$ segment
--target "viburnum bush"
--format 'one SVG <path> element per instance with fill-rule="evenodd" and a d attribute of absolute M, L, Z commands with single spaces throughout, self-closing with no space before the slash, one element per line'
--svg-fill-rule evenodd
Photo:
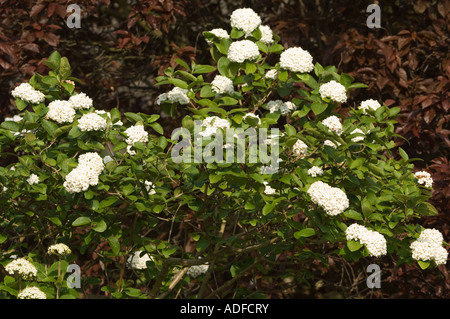
<path fill-rule="evenodd" d="M 323 67 L 305 50 L 299 47 L 283 48 L 279 39 L 251 8 L 235 10 L 231 16 L 231 31 L 216 29 L 204 32 L 214 65 L 189 63 L 179 59 L 177 68 L 169 68 L 156 81 L 168 90 L 155 101 L 170 116 L 185 114 L 177 131 L 169 137 L 157 121 L 161 115 L 103 110 L 100 102 L 77 90 L 78 79 L 71 77 L 70 62 L 55 51 L 45 62 L 50 69 L 48 76 L 37 74 L 10 92 L 20 113 L 2 123 L 0 128 L 1 156 L 11 164 L 0 168 L 2 218 L 0 235 L 3 271 L 2 297 L 41 298 L 81 298 L 87 290 L 100 285 L 102 294 L 115 298 L 207 298 L 265 296 L 256 283 L 242 288 L 239 281 L 265 277 L 293 277 L 297 281 L 308 279 L 302 268 L 313 260 L 320 260 L 325 264 L 330 253 L 348 260 L 370 259 L 373 263 L 388 254 L 399 264 L 418 262 L 422 269 L 446 263 L 447 253 L 442 233 L 435 229 L 424 229 L 418 222 L 419 218 L 436 214 L 436 210 L 429 202 L 433 180 L 427 172 L 416 172 L 413 162 L 400 147 L 400 161 L 393 157 L 397 107 L 387 107 L 374 100 L 358 101 L 346 117 L 334 112 L 340 103 L 348 103 L 349 90 L 366 87 L 347 74 L 339 74 L 335 66 Z M 66 269 L 70 262 L 81 266 L 81 288 L 68 286 Z M 259 160 L 249 161 L 255 154 L 255 147 L 270 151 L 272 162 L 260 154 Z M 253 140 L 252 132 L 271 132 Z M 100 265 L 101 270 L 92 271 L 93 265 Z M 237 153 L 247 160 L 239 161 Z"/>

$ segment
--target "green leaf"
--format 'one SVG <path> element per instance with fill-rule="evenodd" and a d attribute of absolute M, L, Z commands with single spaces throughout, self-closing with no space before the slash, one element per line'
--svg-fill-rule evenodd
<path fill-rule="evenodd" d="M 194 74 L 208 73 L 213 72 L 217 69 L 213 66 L 207 65 L 196 65 L 193 71 Z"/>
<path fill-rule="evenodd" d="M 312 102 L 311 108 L 315 115 L 318 115 L 322 113 L 327 109 L 328 105 L 329 104 L 318 102 L 314 102 L 313 104 Z"/>
<path fill-rule="evenodd" d="M 149 126 L 158 133 L 162 135 L 164 134 L 164 130 L 162 126 L 158 123 L 154 122 L 155 123 L 150 123 Z"/>
<path fill-rule="evenodd" d="M 59 69 L 61 61 L 61 56 L 59 52 L 58 51 L 54 51 L 49 57 L 48 59 L 43 62 L 48 66 L 48 67 L 54 71 L 56 71 Z"/>
<path fill-rule="evenodd" d="M 138 114 L 131 112 L 126 112 L 124 114 L 128 120 L 129 120 L 134 123 L 141 122 L 145 122 L 144 118 Z"/>
<path fill-rule="evenodd" d="M 263 215 L 265 216 L 273 211 L 276 205 L 275 203 L 269 203 L 265 205 L 262 210 Z"/>
<path fill-rule="evenodd" d="M 222 97 L 216 100 L 219 105 L 234 105 L 238 104 L 238 100 L 234 99 L 235 98 L 228 97 L 224 96 L 226 97 Z"/>
<path fill-rule="evenodd" d="M 174 85 L 183 89 L 186 89 L 186 91 L 189 87 L 187 83 L 187 82 L 184 81 L 179 79 L 173 78 L 169 78 L 168 81 Z"/>
<path fill-rule="evenodd" d="M 67 58 L 66 57 L 62 57 L 60 61 L 60 65 L 59 72 L 60 75 L 63 80 L 71 76 L 71 67 L 69 62 Z"/>
<path fill-rule="evenodd" d="M 297 239 L 299 239 L 303 237 L 310 237 L 314 235 L 315 235 L 315 230 L 312 228 L 305 228 L 301 230 L 294 233 L 294 237 Z"/>
<path fill-rule="evenodd" d="M 41 123 L 43 128 L 46 130 L 49 135 L 53 137 L 55 135 L 55 131 L 58 129 L 58 125 L 57 125 L 54 123 L 47 120 L 43 119 Z"/>
<path fill-rule="evenodd" d="M 229 67 L 230 63 L 229 59 L 225 56 L 223 56 L 218 60 L 217 65 L 217 67 L 219 71 L 219 72 L 222 76 L 226 76 L 228 77 L 230 72 L 229 71 Z"/>
<path fill-rule="evenodd" d="M 14 121 L 3 121 L 0 126 L 10 131 L 17 132 L 21 131 L 21 125 Z"/>
<path fill-rule="evenodd" d="M 28 104 L 23 100 L 19 98 L 16 98 L 15 101 L 16 106 L 20 112 L 21 111 L 24 110 L 27 106 Z"/>
<path fill-rule="evenodd" d="M 363 216 L 359 212 L 352 210 L 347 210 L 343 212 L 344 216 L 351 219 L 358 220 L 363 220 Z"/>
<path fill-rule="evenodd" d="M 209 247 L 210 243 L 210 241 L 206 239 L 201 239 L 197 242 L 196 246 L 196 250 L 199 252 L 200 252 L 204 250 L 208 247 Z"/>
<path fill-rule="evenodd" d="M 235 28 L 232 28 L 230 35 L 231 38 L 234 39 L 238 39 L 242 37 L 243 35 L 244 37 L 244 32 Z"/>
<path fill-rule="evenodd" d="M 91 219 L 88 217 L 78 217 L 72 224 L 72 226 L 76 226 L 75 227 L 87 225 L 91 223 Z"/>
<path fill-rule="evenodd" d="M 202 87 L 200 91 L 200 97 L 205 98 L 214 97 L 217 93 L 212 90 L 212 86 L 210 85 L 206 85 Z"/>
<path fill-rule="evenodd" d="M 116 196 L 111 196 L 105 199 L 100 202 L 99 207 L 100 209 L 111 206 L 111 205 L 115 203 L 118 199 Z"/>
<path fill-rule="evenodd" d="M 403 159 L 407 161 L 408 159 L 409 161 L 409 157 L 407 153 L 400 147 L 398 149 L 400 154 Z"/>
<path fill-rule="evenodd" d="M 430 262 L 426 261 L 422 261 L 420 260 L 419 259 L 418 264 L 422 270 L 423 270 L 427 269 L 430 265 Z"/>
<path fill-rule="evenodd" d="M 105 221 L 102 219 L 97 219 L 99 220 L 92 221 L 91 224 L 93 230 L 97 232 L 103 232 L 107 229 L 107 225 Z"/>
<path fill-rule="evenodd" d="M 284 50 L 284 49 L 283 45 L 279 44 L 274 44 L 269 47 L 269 52 L 272 53 L 278 53 Z"/>
<path fill-rule="evenodd" d="M 420 203 L 417 207 L 416 205 L 415 211 L 421 215 L 426 216 L 434 216 L 438 215 L 438 212 L 436 208 L 431 204 L 427 202 L 422 202 L 424 203 Z"/>
<path fill-rule="evenodd" d="M 347 246 L 351 252 L 352 252 L 359 250 L 362 246 L 363 248 L 363 244 L 362 244 L 358 241 L 352 240 L 348 240 L 347 242 Z"/>
<path fill-rule="evenodd" d="M 128 144 L 126 144 L 126 143 L 122 141 L 123 142 L 120 142 L 114 145 L 112 149 L 115 152 L 126 148 Z"/>
<path fill-rule="evenodd" d="M 174 58 L 174 61 L 186 69 L 190 71 L 190 68 L 188 64 L 184 61 L 180 59 L 176 58 L 175 60 Z"/>

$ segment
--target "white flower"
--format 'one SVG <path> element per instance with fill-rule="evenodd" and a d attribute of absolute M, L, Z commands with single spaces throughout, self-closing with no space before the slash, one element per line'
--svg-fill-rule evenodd
<path fill-rule="evenodd" d="M 209 267 L 208 263 L 203 265 L 196 265 L 189 267 L 189 268 L 186 274 L 191 277 L 194 278 L 195 278 L 206 273 Z"/>
<path fill-rule="evenodd" d="M 222 119 L 216 116 L 211 116 L 213 117 L 208 117 L 204 119 L 201 126 L 206 128 L 201 132 L 198 134 L 204 137 L 209 137 L 213 135 L 217 132 L 217 129 L 225 129 L 230 128 L 230 124 L 228 120 L 226 119 Z"/>
<path fill-rule="evenodd" d="M 76 168 L 69 172 L 66 176 L 64 181 L 63 186 L 67 192 L 72 193 L 76 193 L 83 192 L 87 190 L 91 184 L 95 184 L 95 175 L 93 175 L 89 169 L 85 168 Z M 97 180 L 98 182 L 98 177 Z"/>
<path fill-rule="evenodd" d="M 53 254 L 58 256 L 62 256 L 71 254 L 71 252 L 70 248 L 66 245 L 62 243 L 58 243 L 58 244 L 51 245 L 48 249 L 47 253 L 49 254 Z"/>
<path fill-rule="evenodd" d="M 36 104 L 40 103 L 45 101 L 45 95 L 39 91 L 35 90 L 29 83 L 22 83 L 14 89 L 11 93 L 14 98 L 19 98 L 29 103 Z"/>
<path fill-rule="evenodd" d="M 27 180 L 27 182 L 31 185 L 35 185 L 39 183 L 39 177 L 35 174 L 31 174 Z"/>
<path fill-rule="evenodd" d="M 265 78 L 274 80 L 276 79 L 278 75 L 278 71 L 275 69 L 270 69 L 272 70 L 267 71 L 265 75 Z"/>
<path fill-rule="evenodd" d="M 164 102 L 168 101 L 173 104 L 174 103 L 178 103 L 183 105 L 188 104 L 190 100 L 186 93 L 189 91 L 178 87 L 174 87 L 171 91 L 164 93 L 160 94 L 157 100 L 157 104 L 159 105 Z"/>
<path fill-rule="evenodd" d="M 361 110 L 363 110 L 363 114 L 367 114 L 367 110 L 369 109 L 373 111 L 375 111 L 380 107 L 381 107 L 380 103 L 378 101 L 371 99 L 369 99 L 362 102 L 359 108 Z"/>
<path fill-rule="evenodd" d="M 343 103 L 347 101 L 346 89 L 343 85 L 339 83 L 332 79 L 329 83 L 321 84 L 319 88 L 319 92 L 322 98 L 329 98 L 334 101 L 339 103 Z"/>
<path fill-rule="evenodd" d="M 357 142 L 363 141 L 364 140 L 364 136 L 357 136 L 353 138 L 352 137 L 351 141 L 356 143 Z M 365 133 L 360 129 L 356 128 L 358 129 L 353 130 L 350 134 L 354 134 L 358 133 L 363 134 Z"/>
<path fill-rule="evenodd" d="M 18 258 L 9 263 L 5 268 L 6 272 L 7 272 L 11 275 L 17 275 L 26 280 L 34 279 L 35 278 L 37 274 L 37 270 L 35 266 L 30 262 L 27 260 L 23 258 Z"/>
<path fill-rule="evenodd" d="M 20 299 L 47 299 L 45 293 L 41 291 L 38 287 L 27 287 L 18 294 L 17 298 Z"/>
<path fill-rule="evenodd" d="M 268 182 L 264 182 L 265 188 L 264 193 L 267 195 L 272 195 L 276 193 L 276 190 L 269 185 L 268 186 Z"/>
<path fill-rule="evenodd" d="M 443 240 L 443 236 L 438 230 L 434 229 L 426 229 L 421 232 L 419 239 L 411 243 L 410 247 L 412 251 L 412 258 L 416 260 L 425 261 L 434 261 L 436 265 L 446 264 L 448 256 L 447 250 L 442 246 Z"/>
<path fill-rule="evenodd" d="M 245 122 L 246 118 L 250 118 L 248 117 L 255 119 L 259 120 L 258 121 L 258 125 L 262 124 L 261 123 L 261 120 L 259 116 L 254 114 L 255 113 L 249 113 L 245 114 L 243 118 Z"/>
<path fill-rule="evenodd" d="M 81 93 L 74 95 L 69 98 L 69 101 L 74 109 L 88 109 L 93 106 L 93 102 L 91 98 L 84 93 Z"/>
<path fill-rule="evenodd" d="M 322 124 L 328 128 L 330 132 L 334 132 L 338 135 L 341 135 L 343 131 L 342 125 L 339 118 L 337 116 L 333 115 L 332 115 L 323 120 L 322 119 Z"/>
<path fill-rule="evenodd" d="M 149 195 L 152 195 L 156 193 L 154 184 L 150 181 L 146 180 L 147 181 L 144 181 L 145 186 L 147 191 Z"/>
<path fill-rule="evenodd" d="M 301 158 L 305 157 L 307 155 L 308 147 L 302 140 L 298 139 L 294 145 L 293 146 L 293 152 L 296 157 Z"/>
<path fill-rule="evenodd" d="M 227 31 L 221 28 L 216 28 L 210 31 L 209 32 L 215 35 L 219 40 L 224 39 L 229 39 L 230 37 Z M 214 42 L 206 38 L 207 43 L 210 45 Z"/>
<path fill-rule="evenodd" d="M 98 180 L 99 176 L 104 168 L 103 160 L 100 155 L 94 152 L 89 152 L 91 153 L 86 153 L 79 156 L 78 166 L 66 175 L 64 184 L 63 185 L 66 191 L 70 193 L 77 193 L 86 191 L 90 186 L 94 186 L 98 184 Z"/>
<path fill-rule="evenodd" d="M 293 72 L 297 72 L 306 73 L 311 71 L 315 68 L 312 62 L 313 58 L 309 52 L 299 47 L 294 47 L 288 49 L 281 53 L 280 58 L 280 67 Z"/>
<path fill-rule="evenodd" d="M 242 8 L 236 10 L 232 12 L 230 19 L 230 23 L 232 27 L 236 28 L 244 32 L 246 37 L 248 36 L 255 30 L 259 27 L 261 23 L 261 19 L 259 15 L 249 8 Z"/>
<path fill-rule="evenodd" d="M 314 166 L 307 171 L 308 175 L 312 176 L 313 177 L 321 176 L 323 175 L 323 171 L 320 167 L 316 166 Z"/>
<path fill-rule="evenodd" d="M 218 94 L 231 94 L 234 92 L 233 81 L 227 77 L 219 75 L 216 75 L 214 79 L 211 84 L 212 84 L 212 90 Z"/>
<path fill-rule="evenodd" d="M 337 215 L 341 213 L 346 210 L 349 206 L 349 201 L 345 193 L 341 189 L 332 187 L 325 183 L 321 181 L 317 181 L 312 184 L 311 185 L 307 192 L 313 202 L 314 203 L 323 208 L 328 215 L 333 216 Z"/>
<path fill-rule="evenodd" d="M 355 223 L 349 226 L 345 231 L 347 240 L 354 240 L 358 241 L 362 244 L 365 245 L 370 255 L 375 257 L 379 257 L 387 253 L 387 246 L 386 241 L 383 235 L 375 231 L 370 230 L 363 226 Z"/>
<path fill-rule="evenodd" d="M 137 142 L 145 143 L 148 142 L 148 132 L 146 132 L 144 126 L 142 125 L 134 125 L 125 130 L 125 134 L 127 135 L 126 143 L 131 146 L 132 146 Z"/>
<path fill-rule="evenodd" d="M 78 128 L 82 131 L 103 131 L 106 129 L 107 123 L 106 119 L 105 119 L 96 113 L 92 112 L 93 113 L 88 113 L 83 115 L 78 121 Z"/>
<path fill-rule="evenodd" d="M 419 171 L 414 174 L 414 176 L 417 180 L 418 178 L 418 183 L 428 188 L 432 188 L 433 182 L 433 180 L 430 174 L 431 173 L 429 173 L 425 171 Z"/>
<path fill-rule="evenodd" d="M 14 115 L 13 117 L 5 117 L 4 121 L 10 121 L 19 122 L 23 119 L 22 116 L 18 115 Z"/>
<path fill-rule="evenodd" d="M 103 171 L 104 167 L 103 159 L 101 157 L 98 153 L 94 152 L 89 152 L 79 156 L 78 161 L 78 167 L 86 167 L 86 168 L 91 170 L 94 174 L 99 175 Z"/>
<path fill-rule="evenodd" d="M 57 100 L 56 100 L 51 102 L 48 106 L 48 111 L 46 115 L 46 118 L 54 121 L 60 124 L 63 123 L 72 123 L 76 113 L 75 109 L 73 108 L 71 103 L 69 101 Z"/>
<path fill-rule="evenodd" d="M 129 269 L 133 269 L 138 270 L 147 269 L 146 261 L 153 261 L 153 258 L 146 253 L 141 256 L 141 254 L 144 252 L 140 251 L 135 251 L 127 260 L 127 265 Z"/>
<path fill-rule="evenodd" d="M 107 155 L 103 158 L 103 163 L 106 164 L 110 162 L 114 161 L 114 160 L 111 156 Z"/>
<path fill-rule="evenodd" d="M 272 100 L 267 103 L 266 108 L 272 113 L 279 111 L 282 115 L 285 115 L 292 111 L 296 109 L 297 106 L 293 103 L 289 101 L 285 102 L 281 100 Z"/>
<path fill-rule="evenodd" d="M 270 45 L 274 40 L 273 37 L 273 33 L 270 27 L 269 26 L 261 25 L 259 28 L 260 32 L 261 30 L 261 36 L 262 34 L 260 41 L 266 44 L 266 45 Z"/>
<path fill-rule="evenodd" d="M 337 145 L 333 142 L 329 140 L 325 140 L 324 142 L 324 146 L 325 145 L 329 146 L 335 149 L 338 148 L 336 147 L 342 144 L 338 142 L 337 143 L 336 141 Z"/>
<path fill-rule="evenodd" d="M 231 43 L 227 56 L 227 57 L 231 62 L 242 63 L 247 60 L 252 61 L 258 58 L 259 54 L 259 49 L 257 45 L 253 42 L 249 40 L 242 40 Z"/>

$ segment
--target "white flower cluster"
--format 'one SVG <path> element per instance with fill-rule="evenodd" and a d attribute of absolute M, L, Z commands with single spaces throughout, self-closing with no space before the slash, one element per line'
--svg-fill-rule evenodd
<path fill-rule="evenodd" d="M 314 66 L 312 62 L 313 58 L 309 52 L 299 47 L 292 47 L 281 53 L 280 58 L 280 67 L 287 70 L 294 72 L 308 73 L 314 69 Z"/>
<path fill-rule="evenodd" d="M 63 185 L 66 191 L 70 193 L 77 193 L 88 190 L 89 186 L 94 186 L 98 184 L 98 178 L 104 168 L 103 160 L 98 154 L 94 152 L 89 152 L 91 153 L 86 153 L 79 156 L 79 162 L 78 166 L 66 175 L 64 184 Z"/>
<path fill-rule="evenodd" d="M 269 185 L 268 186 L 268 182 L 264 182 L 265 188 L 264 193 L 267 195 L 272 195 L 276 193 L 276 190 Z"/>
<path fill-rule="evenodd" d="M 188 90 L 177 87 L 174 87 L 171 91 L 164 93 L 163 93 L 158 96 L 157 103 L 159 105 L 164 102 L 168 101 L 173 104 L 174 103 L 178 103 L 183 105 L 188 104 L 190 100 L 188 96 L 187 95 Z"/>
<path fill-rule="evenodd" d="M 259 49 L 257 45 L 253 41 L 247 40 L 242 40 L 231 43 L 228 53 L 227 52 L 227 57 L 231 62 L 242 63 L 247 60 L 252 61 L 258 58 L 259 54 Z"/>
<path fill-rule="evenodd" d="M 292 111 L 293 111 L 298 107 L 293 103 L 289 101 L 285 102 L 281 100 L 272 100 L 267 103 L 266 108 L 272 113 L 279 111 L 282 115 L 285 115 Z"/>
<path fill-rule="evenodd" d="M 349 201 L 345 193 L 341 189 L 333 187 L 321 181 L 317 181 L 312 184 L 311 185 L 307 192 L 313 202 L 314 203 L 323 208 L 328 215 L 333 216 L 337 215 L 341 213 L 346 210 L 349 206 Z"/>
<path fill-rule="evenodd" d="M 322 124 L 328 128 L 330 132 L 333 132 L 337 134 L 337 135 L 341 135 L 343 131 L 343 128 L 339 118 L 337 116 L 333 115 L 332 115 L 323 120 L 322 119 Z"/>
<path fill-rule="evenodd" d="M 7 272 L 11 275 L 17 275 L 21 277 L 22 279 L 29 280 L 35 278 L 37 274 L 37 270 L 35 266 L 29 261 L 23 258 L 18 258 L 9 263 L 5 268 L 6 272 Z"/>
<path fill-rule="evenodd" d="M 212 90 L 218 94 L 231 94 L 234 92 L 233 81 L 227 77 L 226 76 L 216 75 L 214 79 L 211 84 L 212 84 Z"/>
<path fill-rule="evenodd" d="M 125 134 L 127 135 L 126 143 L 131 146 L 138 142 L 144 143 L 148 142 L 148 132 L 146 132 L 144 126 L 142 125 L 135 125 L 130 127 L 125 130 Z"/>
<path fill-rule="evenodd" d="M 28 83 L 22 83 L 13 90 L 12 89 L 11 93 L 14 98 L 19 98 L 29 103 L 36 104 L 40 103 L 45 101 L 45 95 L 41 92 L 36 90 Z"/>
<path fill-rule="evenodd" d="M 221 28 L 216 28 L 210 31 L 209 32 L 215 35 L 219 40 L 224 39 L 229 39 L 230 37 L 227 31 Z M 212 45 L 213 41 L 206 39 L 207 43 L 210 45 Z"/>
<path fill-rule="evenodd" d="M 152 195 L 156 193 L 154 184 L 150 181 L 146 180 L 147 181 L 144 181 L 145 186 L 147 191 L 149 195 Z"/>
<path fill-rule="evenodd" d="M 351 141 L 356 143 L 357 142 L 363 141 L 364 140 L 364 136 L 357 136 L 353 138 L 352 137 Z M 365 134 L 362 130 L 357 128 L 358 129 L 353 130 L 350 134 L 357 134 L 355 133 Z"/>
<path fill-rule="evenodd" d="M 201 132 L 198 134 L 204 137 L 209 137 L 213 135 L 217 132 L 217 129 L 223 129 L 230 128 L 230 124 L 228 120 L 226 119 L 222 119 L 216 116 L 212 116 L 204 119 L 202 123 L 202 127 L 206 128 Z"/>
<path fill-rule="evenodd" d="M 197 265 L 189 267 L 188 272 L 187 270 L 187 275 L 193 278 L 195 278 L 206 273 L 209 267 L 208 263 L 203 265 Z"/>
<path fill-rule="evenodd" d="M 345 232 L 347 240 L 358 240 L 361 244 L 365 245 L 370 255 L 375 257 L 379 257 L 387 253 L 387 246 L 386 241 L 383 235 L 375 231 L 369 230 L 364 226 L 354 223 L 347 228 Z"/>
<path fill-rule="evenodd" d="M 270 45 L 274 41 L 273 37 L 273 33 L 270 27 L 268 26 L 262 25 L 258 28 L 261 32 L 261 37 L 260 41 L 266 44 L 266 45 Z"/>
<path fill-rule="evenodd" d="M 106 119 L 105 119 L 96 113 L 95 112 L 91 112 L 91 113 L 84 114 L 78 121 L 78 128 L 82 131 L 103 131 L 106 129 L 107 123 Z"/>
<path fill-rule="evenodd" d="M 442 246 L 443 240 L 443 236 L 438 230 L 434 229 L 426 229 L 421 232 L 419 239 L 411 243 L 410 247 L 412 251 L 412 258 L 416 260 L 427 261 L 434 261 L 436 265 L 446 264 L 448 256 L 447 250 Z"/>
<path fill-rule="evenodd" d="M 10 121 L 19 122 L 23 119 L 22 116 L 18 115 L 14 115 L 13 117 L 5 117 L 4 121 Z"/>
<path fill-rule="evenodd" d="M 293 146 L 293 152 L 296 157 L 301 158 L 305 157 L 307 155 L 308 147 L 302 140 L 298 139 L 294 145 Z"/>
<path fill-rule="evenodd" d="M 27 180 L 27 182 L 31 185 L 35 185 L 39 183 L 39 177 L 35 174 L 31 174 Z"/>
<path fill-rule="evenodd" d="M 45 117 L 54 121 L 60 124 L 65 123 L 72 123 L 74 119 L 76 112 L 72 105 L 69 101 L 60 100 L 56 100 L 49 103 L 48 108 L 49 109 Z"/>
<path fill-rule="evenodd" d="M 250 8 L 240 8 L 233 11 L 230 18 L 230 22 L 231 26 L 244 32 L 246 37 L 248 36 L 261 25 L 261 19 L 259 15 L 255 11 Z"/>
<path fill-rule="evenodd" d="M 142 251 L 135 251 L 127 260 L 127 265 L 129 269 L 133 269 L 138 270 L 147 269 L 146 261 L 153 261 L 153 259 L 148 253 L 144 253 L 141 257 Z"/>
<path fill-rule="evenodd" d="M 243 118 L 245 122 L 246 118 L 250 118 L 257 119 L 258 121 L 258 125 L 261 125 L 261 120 L 259 116 L 254 114 L 255 113 L 248 113 L 244 115 L 244 117 Z"/>
<path fill-rule="evenodd" d="M 93 106 L 93 100 L 88 96 L 84 93 L 81 93 L 74 95 L 69 98 L 69 101 L 74 109 L 88 109 Z"/>
<path fill-rule="evenodd" d="M 418 178 L 418 183 L 428 188 L 431 188 L 433 184 L 433 180 L 430 173 L 429 173 L 425 171 L 419 171 L 414 174 L 414 176 L 417 180 Z"/>
<path fill-rule="evenodd" d="M 313 177 L 321 176 L 323 175 L 323 171 L 322 168 L 318 167 L 319 166 L 314 166 L 307 171 L 308 175 L 312 176 Z"/>
<path fill-rule="evenodd" d="M 105 115 L 112 121 L 111 115 L 110 112 L 107 112 L 103 110 L 95 110 L 95 113 L 99 115 L 103 114 L 107 114 Z M 122 126 L 123 124 L 123 122 L 119 120 L 114 120 L 116 121 L 111 124 L 114 126 Z"/>
<path fill-rule="evenodd" d="M 346 89 L 343 85 L 339 83 L 334 80 L 331 80 L 331 81 L 327 83 L 321 84 L 319 88 L 319 92 L 322 98 L 329 98 L 334 101 L 339 103 L 343 103 L 347 101 Z"/>
<path fill-rule="evenodd" d="M 278 71 L 276 69 L 272 69 L 268 71 L 267 71 L 265 75 L 266 80 L 267 79 L 271 79 L 274 80 L 276 79 L 278 75 Z"/>
<path fill-rule="evenodd" d="M 336 147 L 342 144 L 338 142 L 335 143 L 329 140 L 325 140 L 324 142 L 324 146 L 325 145 L 329 146 L 335 149 L 338 148 Z"/>
<path fill-rule="evenodd" d="M 28 287 L 26 288 L 20 292 L 19 293 L 17 297 L 19 299 L 47 299 L 45 293 L 41 291 L 38 287 L 33 287 Z"/>
<path fill-rule="evenodd" d="M 375 111 L 381 106 L 379 102 L 373 99 L 369 99 L 362 102 L 359 108 L 361 110 L 363 110 L 363 114 L 367 114 L 367 110 L 369 109 L 373 111 Z"/>
<path fill-rule="evenodd" d="M 58 244 L 51 245 L 48 249 L 47 253 L 51 255 L 52 254 L 59 256 L 63 256 L 71 254 L 71 249 L 66 245 L 62 243 L 58 243 Z"/>

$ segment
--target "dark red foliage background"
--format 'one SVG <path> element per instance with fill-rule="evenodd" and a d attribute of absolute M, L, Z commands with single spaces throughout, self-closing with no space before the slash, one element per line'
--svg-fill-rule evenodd
<path fill-rule="evenodd" d="M 229 29 L 229 17 L 232 11 L 241 7 L 250 7 L 260 14 L 264 24 L 269 25 L 280 36 L 285 47 L 299 46 L 310 51 L 316 61 L 324 65 L 336 65 L 340 71 L 348 73 L 370 87 L 352 93 L 352 105 L 343 105 L 342 110 L 370 97 L 401 109 L 397 133 L 405 137 L 396 141 L 411 157 L 423 159 L 415 163 L 417 168 L 430 171 L 435 181 L 432 202 L 438 209 L 440 215 L 421 221 L 424 226 L 436 228 L 443 232 L 445 241 L 450 241 L 450 113 L 450 57 L 449 42 L 450 0 L 381 1 L 315 1 L 274 0 L 270 1 L 174 0 L 111 1 L 107 0 L 0 0 L 0 120 L 15 113 L 15 108 L 9 93 L 14 86 L 29 79 L 35 72 L 43 73 L 48 71 L 41 60 L 56 50 L 68 57 L 73 69 L 73 74 L 84 82 L 76 88 L 92 96 L 99 109 L 117 107 L 122 111 L 160 113 L 155 101 L 161 90 L 154 86 L 154 78 L 170 65 L 175 66 L 174 58 L 207 62 L 211 58 L 201 32 L 218 27 Z M 450 282 L 446 268 L 422 271 L 415 266 L 393 266 L 392 261 L 386 260 L 383 270 L 383 288 L 379 291 L 359 291 L 353 287 L 347 297 L 420 298 L 449 298 Z M 340 297 L 336 287 L 343 284 L 339 279 L 345 266 L 342 261 L 336 262 L 331 261 L 329 270 L 320 264 L 312 264 L 310 269 L 314 280 L 322 280 L 324 285 L 310 289 L 298 288 L 270 294 L 273 298 L 286 297 Z M 81 28 L 72 30 L 66 26 L 67 6 L 72 3 L 79 4 L 82 13 Z M 366 26 L 367 6 L 375 2 L 381 7 L 381 29 L 371 29 Z M 163 125 L 168 133 L 178 125 L 178 121 L 165 116 Z M 268 292 L 276 288 L 267 283 Z M 361 263 L 348 266 L 362 268 Z"/>

